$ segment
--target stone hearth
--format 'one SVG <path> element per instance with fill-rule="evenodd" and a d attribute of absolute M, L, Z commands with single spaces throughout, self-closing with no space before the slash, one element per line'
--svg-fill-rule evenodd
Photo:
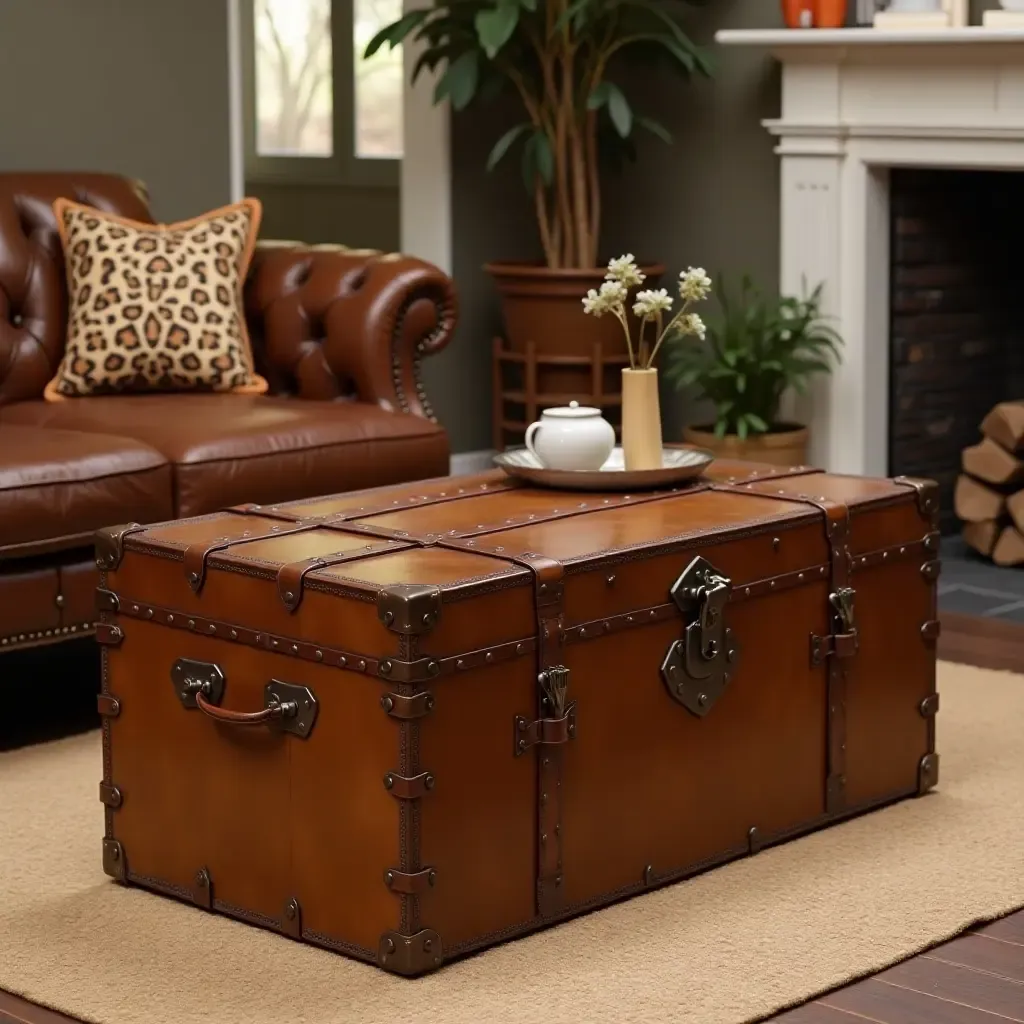
<path fill-rule="evenodd" d="M 889 474 L 891 429 L 890 396 L 892 386 L 890 280 L 893 218 L 890 209 L 890 183 L 894 168 L 1024 171 L 1024 31 L 970 28 L 910 32 L 867 29 L 730 31 L 717 35 L 721 44 L 755 46 L 770 50 L 783 64 L 781 117 L 766 122 L 781 159 L 781 289 L 793 293 L 824 280 L 824 304 L 846 341 L 843 362 L 831 378 L 820 380 L 803 414 L 813 428 L 812 460 L 836 472 Z"/>

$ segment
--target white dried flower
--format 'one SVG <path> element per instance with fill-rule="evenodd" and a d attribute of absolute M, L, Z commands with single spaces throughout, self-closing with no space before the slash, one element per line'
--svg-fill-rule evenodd
<path fill-rule="evenodd" d="M 711 280 L 702 267 L 689 267 L 686 271 L 680 272 L 680 294 L 683 299 L 689 301 L 700 301 L 706 298 L 710 293 L 712 286 Z"/>
<path fill-rule="evenodd" d="M 680 332 L 685 335 L 693 335 L 697 337 L 701 340 L 704 340 L 706 333 L 706 326 L 700 316 L 695 313 L 687 313 L 680 318 L 677 325 Z"/>
<path fill-rule="evenodd" d="M 601 298 L 595 289 L 590 289 L 582 300 L 583 308 L 585 313 L 599 318 L 607 311 Z"/>
<path fill-rule="evenodd" d="M 608 267 L 607 280 L 620 282 L 627 289 L 640 285 L 645 280 L 645 276 L 636 265 L 633 254 L 629 253 L 610 261 Z"/>
<path fill-rule="evenodd" d="M 585 313 L 599 317 L 608 312 L 612 312 L 625 301 L 627 294 L 627 288 L 623 283 L 613 280 L 603 282 L 599 292 L 593 289 L 589 290 L 586 297 L 582 300 Z"/>
<path fill-rule="evenodd" d="M 671 309 L 672 300 L 665 289 L 656 289 L 639 292 L 636 296 L 636 300 L 633 307 L 633 311 L 638 317 L 653 318 L 659 313 Z"/>

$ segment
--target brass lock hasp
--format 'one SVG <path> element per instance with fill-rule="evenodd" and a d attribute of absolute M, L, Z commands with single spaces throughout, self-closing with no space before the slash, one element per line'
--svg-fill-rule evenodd
<path fill-rule="evenodd" d="M 731 580 L 718 572 L 708 560 L 699 556 L 694 558 L 672 587 L 670 593 L 674 602 L 688 621 L 683 638 L 671 645 L 662 665 L 662 675 L 670 695 L 698 718 L 705 716 L 723 693 L 735 670 L 739 654 L 738 646 L 731 631 L 724 623 L 724 611 L 731 589 Z"/>

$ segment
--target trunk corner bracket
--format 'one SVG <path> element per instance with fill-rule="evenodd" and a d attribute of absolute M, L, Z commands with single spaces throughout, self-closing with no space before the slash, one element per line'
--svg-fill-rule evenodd
<path fill-rule="evenodd" d="M 102 865 L 104 873 L 117 881 L 124 882 L 127 874 L 124 851 L 120 842 L 111 838 L 104 838 L 102 845 Z"/>
<path fill-rule="evenodd" d="M 704 717 L 721 696 L 735 671 L 739 648 L 730 629 L 724 623 L 724 612 L 732 587 L 731 580 L 717 571 L 707 559 L 699 556 L 694 558 L 672 586 L 670 596 L 683 615 L 690 620 L 685 628 L 684 637 L 671 645 L 661 667 L 662 676 L 670 696 L 697 717 Z"/>
<path fill-rule="evenodd" d="M 920 516 L 933 522 L 939 513 L 939 486 L 934 480 L 915 478 L 901 475 L 892 479 L 894 483 L 914 489 Z"/>
<path fill-rule="evenodd" d="M 935 753 L 930 753 L 922 757 L 919 763 L 918 774 L 918 795 L 923 796 L 937 785 L 939 780 L 939 755 Z"/>
<path fill-rule="evenodd" d="M 424 929 L 412 935 L 406 935 L 393 931 L 385 932 L 381 937 L 378 948 L 378 962 L 381 967 L 393 973 L 409 977 L 420 975 L 436 969 L 441 966 L 443 959 L 443 947 L 441 939 L 437 932 L 429 929 Z"/>
<path fill-rule="evenodd" d="M 441 591 L 436 587 L 420 585 L 393 585 L 379 591 L 377 601 L 378 617 L 384 626 L 393 632 L 409 635 L 425 634 L 434 628 L 440 618 L 441 608 Z"/>
<path fill-rule="evenodd" d="M 94 533 L 94 544 L 95 560 L 97 568 L 102 571 L 116 571 L 121 563 L 124 553 L 124 539 L 130 534 L 144 530 L 144 526 L 136 522 L 100 529 Z"/>

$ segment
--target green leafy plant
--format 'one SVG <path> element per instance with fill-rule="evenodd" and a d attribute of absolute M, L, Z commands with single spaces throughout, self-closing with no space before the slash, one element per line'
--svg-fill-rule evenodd
<path fill-rule="evenodd" d="M 410 38 L 424 45 L 413 70 L 413 81 L 426 67 L 433 71 L 443 67 L 434 92 L 435 104 L 449 100 L 456 111 L 510 89 L 518 98 L 526 119 L 507 130 L 494 144 L 487 165 L 490 170 L 519 146 L 524 182 L 530 192 L 547 265 L 552 268 L 588 268 L 596 266 L 601 216 L 600 162 L 634 157 L 634 133 L 639 127 L 670 143 L 666 128 L 636 111 L 622 88 L 621 70 L 631 61 L 647 68 L 662 61 L 683 75 L 711 74 L 708 60 L 677 21 L 682 8 L 702 0 L 440 0 L 431 7 L 410 12 L 381 30 L 365 48 L 366 58 L 385 45 L 393 47 Z"/>
<path fill-rule="evenodd" d="M 765 296 L 755 289 L 748 276 L 743 277 L 738 301 L 730 300 L 721 281 L 715 286 L 723 314 L 708 324 L 706 344 L 698 344 L 689 338 L 682 338 L 668 349 L 666 376 L 680 388 L 696 386 L 699 397 L 709 399 L 715 406 L 715 436 L 738 435 L 741 439 L 779 429 L 778 412 L 783 394 L 791 388 L 803 394 L 812 375 L 830 372 L 840 358 L 841 338 L 820 313 L 822 284 L 802 298 Z"/>

